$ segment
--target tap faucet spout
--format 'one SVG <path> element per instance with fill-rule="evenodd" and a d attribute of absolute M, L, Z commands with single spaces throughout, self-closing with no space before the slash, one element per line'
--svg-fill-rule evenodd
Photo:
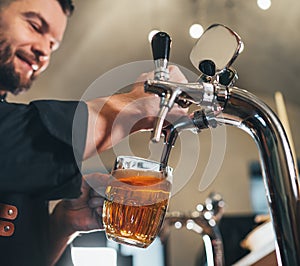
<path fill-rule="evenodd" d="M 162 130 L 164 137 L 164 146 L 160 162 L 161 162 L 161 166 L 163 169 L 167 167 L 170 154 L 173 147 L 180 132 L 186 130 L 191 130 L 197 132 L 195 133 L 199 133 L 201 129 L 206 128 L 208 127 L 208 123 L 205 116 L 204 111 L 197 111 L 189 117 L 188 116 L 184 116 L 182 117 L 174 123 L 170 124 Z"/>

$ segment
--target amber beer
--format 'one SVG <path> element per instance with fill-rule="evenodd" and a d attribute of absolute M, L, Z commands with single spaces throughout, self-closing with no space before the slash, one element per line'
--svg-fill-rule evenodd
<path fill-rule="evenodd" d="M 156 237 L 159 232 L 165 216 L 167 209 L 170 195 L 171 185 L 170 181 L 166 178 L 162 172 L 147 170 L 123 169 L 117 169 L 112 172 L 113 180 L 106 190 L 106 199 L 104 204 L 103 217 L 103 221 L 107 237 L 118 242 L 144 248 L 148 247 Z"/>

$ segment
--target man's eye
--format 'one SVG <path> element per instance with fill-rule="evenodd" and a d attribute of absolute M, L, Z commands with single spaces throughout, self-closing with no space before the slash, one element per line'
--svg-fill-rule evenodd
<path fill-rule="evenodd" d="M 30 22 L 31 27 L 36 31 L 39 32 L 41 32 L 41 26 L 38 24 L 34 22 Z"/>

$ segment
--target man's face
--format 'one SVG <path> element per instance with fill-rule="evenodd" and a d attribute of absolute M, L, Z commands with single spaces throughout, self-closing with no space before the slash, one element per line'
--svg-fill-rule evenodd
<path fill-rule="evenodd" d="M 43 71 L 47 68 L 50 59 L 51 53 L 57 49 L 63 37 L 67 22 L 67 17 L 63 12 L 57 0 L 18 0 L 0 9 L 0 90 L 10 91 L 15 94 L 28 89 L 31 85 L 33 80 Z"/>

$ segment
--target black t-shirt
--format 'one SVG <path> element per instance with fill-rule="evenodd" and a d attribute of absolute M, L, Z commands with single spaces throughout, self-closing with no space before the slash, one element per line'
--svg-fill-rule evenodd
<path fill-rule="evenodd" d="M 48 233 L 48 200 L 52 200 L 64 198 L 73 198 L 79 196 L 82 176 L 80 170 L 86 137 L 88 112 L 85 103 L 73 101 L 35 101 L 27 105 L 0 102 L 0 203 L 15 205 L 18 209 L 18 216 L 13 222 L 15 226 L 15 233 L 9 237 L 0 237 L 0 266 L 43 266 L 47 255 Z M 74 118 L 76 112 L 76 126 L 74 127 Z"/>

